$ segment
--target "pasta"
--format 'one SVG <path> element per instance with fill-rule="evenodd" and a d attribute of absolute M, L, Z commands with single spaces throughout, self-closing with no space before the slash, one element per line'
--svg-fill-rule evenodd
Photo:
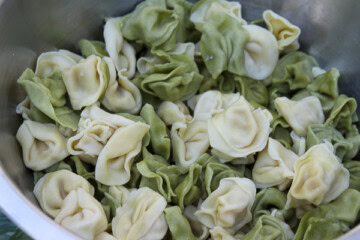
<path fill-rule="evenodd" d="M 253 180 L 258 188 L 264 188 L 273 186 L 277 186 L 281 190 L 285 189 L 290 185 L 291 181 L 294 176 L 294 165 L 298 157 L 295 153 L 287 149 L 279 142 L 269 137 L 268 145 L 263 151 L 259 153 L 256 162 L 252 171 Z"/>
<path fill-rule="evenodd" d="M 285 97 L 280 97 L 275 100 L 275 104 L 276 108 L 280 115 L 282 115 L 289 125 L 293 128 L 295 133 L 300 136 L 306 136 L 307 127 L 313 124 L 322 124 L 325 118 L 322 109 L 321 104 L 318 98 L 311 96 L 303 99 L 299 101 L 294 101 L 290 100 Z M 301 111 L 301 115 L 297 114 Z"/>
<path fill-rule="evenodd" d="M 121 18 L 112 18 L 106 21 L 104 28 L 104 37 L 106 50 L 113 62 L 118 72 L 122 70 L 122 69 L 126 69 L 127 76 L 131 79 L 135 75 L 136 61 L 135 50 L 123 37 L 121 30 Z"/>
<path fill-rule="evenodd" d="M 300 46 L 298 41 L 299 35 L 300 37 L 301 32 L 300 28 L 292 24 L 288 20 L 281 16 L 270 10 L 267 10 L 262 14 L 268 29 L 277 39 L 278 47 L 280 51 L 288 52 L 297 50 Z"/>
<path fill-rule="evenodd" d="M 64 203 L 60 211 L 55 218 L 55 222 L 85 239 L 94 239 L 95 236 L 102 232 L 106 230 L 108 223 L 103 209 L 100 203 L 91 195 L 82 188 L 77 189 L 72 191 L 68 194 L 64 200 Z"/>
<path fill-rule="evenodd" d="M 103 95 L 108 84 L 109 78 L 109 70 L 107 64 L 100 58 L 93 55 L 86 59 L 81 61 L 75 65 L 68 69 L 64 70 L 62 74 L 64 83 L 68 92 L 70 98 L 71 104 L 74 110 L 79 110 L 84 107 L 89 106 L 97 102 L 99 98 Z"/>
<path fill-rule="evenodd" d="M 115 237 L 120 240 L 135 239 L 150 239 L 154 240 L 163 238 L 168 229 L 163 211 L 165 210 L 166 202 L 162 196 L 148 188 L 145 187 L 130 193 L 128 200 L 123 206 L 117 209 L 115 217 L 112 222 L 112 230 Z"/>
<path fill-rule="evenodd" d="M 206 22 L 210 18 L 215 14 L 218 12 L 226 13 L 228 15 L 232 17 L 238 21 L 242 24 L 246 24 L 246 21 L 242 18 L 241 11 L 241 7 L 240 3 L 236 2 L 230 2 L 223 0 L 212 0 L 208 1 L 202 0 L 197 3 L 193 8 L 192 13 L 190 17 L 190 21 L 192 21 L 197 29 L 200 31 L 202 30 L 203 26 Z"/>
<path fill-rule="evenodd" d="M 15 108 L 22 122 L 16 134 L 25 166 L 34 172 L 34 195 L 42 210 L 61 226 L 83 239 L 106 240 L 253 240 L 257 239 L 286 240 L 334 239 L 350 230 L 358 221 L 360 190 L 360 162 L 357 158 L 360 146 L 359 122 L 356 99 L 346 95 L 339 90 L 340 72 L 337 68 L 322 69 L 313 57 L 299 50 L 301 29 L 282 16 L 267 8 L 256 21 L 245 21 L 244 16 L 257 17 L 247 12 L 243 16 L 241 3 L 223 0 L 200 0 L 194 4 L 186 0 L 145 0 L 135 6 L 133 11 L 122 16 L 110 16 L 104 20 L 103 39 L 81 39 L 78 43 L 79 54 L 62 49 L 40 54 L 34 70 L 26 68 L 17 81 L 26 94 Z"/>
<path fill-rule="evenodd" d="M 267 110 L 255 109 L 241 96 L 239 99 L 222 112 L 213 115 L 211 119 L 208 122 L 208 127 L 210 144 L 213 149 L 212 153 L 217 156 L 225 162 L 238 158 L 246 157 L 265 148 L 267 140 L 271 130 L 270 125 L 272 118 L 271 114 Z M 244 136 L 244 138 L 239 138 L 236 136 Z M 242 119 L 242 121 L 236 121 L 236 119 Z"/>
<path fill-rule="evenodd" d="M 128 182 L 130 178 L 130 169 L 136 155 L 140 152 L 142 139 L 145 135 L 149 129 L 149 125 L 139 122 L 130 125 L 119 129 L 115 131 L 113 135 L 109 140 L 100 153 L 96 164 L 95 173 L 96 180 L 104 184 L 111 185 L 122 185 Z"/>
<path fill-rule="evenodd" d="M 332 145 L 328 143 L 324 143 L 316 145 L 311 148 L 301 157 L 296 161 L 294 169 L 295 173 L 293 183 L 288 193 L 288 200 L 287 198 L 286 208 L 295 207 L 305 207 L 308 205 L 313 204 L 317 206 L 324 203 L 328 203 L 338 197 L 342 192 L 348 188 L 349 184 L 349 171 L 342 165 L 334 154 Z"/>
<path fill-rule="evenodd" d="M 60 161 L 66 158 L 69 154 L 66 148 L 66 141 L 59 131 L 57 127 L 53 124 L 44 124 L 36 122 L 30 120 L 26 120 L 20 127 L 16 135 L 16 137 L 22 147 L 23 155 L 23 159 L 26 166 L 27 167 L 33 170 L 43 170 Z"/>
<path fill-rule="evenodd" d="M 59 170 L 45 175 L 37 182 L 34 189 L 34 193 L 41 207 L 46 213 L 55 218 L 60 212 L 64 204 L 64 200 L 69 193 L 76 189 L 81 188 L 92 195 L 94 194 L 94 188 L 82 177 L 67 170 Z"/>
<path fill-rule="evenodd" d="M 251 221 L 252 217 L 250 210 L 255 199 L 256 188 L 254 184 L 251 180 L 244 178 L 226 178 L 221 180 L 218 189 L 209 195 L 209 197 L 200 205 L 200 209 L 195 214 L 201 223 L 210 228 L 214 228 L 216 226 L 222 227 L 232 233 L 234 233 L 246 224 Z"/>
<path fill-rule="evenodd" d="M 82 57 L 70 52 L 66 50 L 60 50 L 58 51 L 42 53 L 38 58 L 37 61 L 35 74 L 41 78 L 44 78 L 49 76 L 58 71 L 62 71 L 76 64 L 82 59 Z"/>
<path fill-rule="evenodd" d="M 103 98 L 101 102 L 105 107 L 107 109 L 111 111 L 116 113 L 120 112 L 125 113 L 135 114 L 139 112 L 142 104 L 142 98 L 139 89 L 128 79 L 127 74 L 125 69 L 120 69 L 117 77 L 116 71 L 112 62 L 109 58 L 105 57 L 104 60 L 109 67 L 109 82 Z"/>

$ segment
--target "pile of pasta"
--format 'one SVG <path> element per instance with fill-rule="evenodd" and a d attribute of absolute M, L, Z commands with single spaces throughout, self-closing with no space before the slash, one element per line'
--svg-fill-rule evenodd
<path fill-rule="evenodd" d="M 187 240 L 196 239 L 332 239 L 348 231 L 356 222 L 360 207 L 360 164 L 356 159 L 360 144 L 356 112 L 357 104 L 355 99 L 338 92 L 339 71 L 334 68 L 327 71 L 320 68 L 314 58 L 298 50 L 300 29 L 286 19 L 270 10 L 265 11 L 261 20 L 249 23 L 242 18 L 240 3 L 221 0 L 201 0 L 194 5 L 183 0 L 146 0 L 125 16 L 107 19 L 104 28 L 104 41 L 80 40 L 81 56 L 66 50 L 60 50 L 43 53 L 38 57 L 35 72 L 27 68 L 18 80 L 28 96 L 15 109 L 25 119 L 15 136 L 21 145 L 25 166 L 34 171 L 34 193 L 42 209 L 59 224 L 84 239 L 108 240 L 165 239 Z"/>

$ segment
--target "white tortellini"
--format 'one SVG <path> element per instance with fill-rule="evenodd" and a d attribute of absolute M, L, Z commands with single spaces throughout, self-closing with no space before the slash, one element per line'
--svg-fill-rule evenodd
<path fill-rule="evenodd" d="M 314 145 L 301 157 L 295 162 L 295 175 L 290 189 L 287 198 L 286 208 L 304 208 L 307 206 L 312 204 L 318 206 L 329 202 L 335 199 L 344 191 L 349 187 L 349 172 L 339 161 L 333 151 L 333 146 L 327 142 L 322 144 Z"/>
<path fill-rule="evenodd" d="M 248 77 L 258 80 L 263 80 L 267 78 L 271 75 L 275 68 L 278 61 L 279 56 L 278 45 L 275 37 L 267 30 L 263 28 L 256 25 L 245 25 L 244 28 L 249 34 L 249 40 L 246 45 L 244 50 L 245 56 L 245 69 L 246 67 Z"/>
<path fill-rule="evenodd" d="M 64 204 L 64 200 L 69 193 L 74 190 L 81 188 L 92 195 L 94 194 L 94 189 L 88 181 L 82 177 L 67 170 L 60 170 L 45 174 L 36 184 L 34 188 L 34 194 L 38 201 L 42 209 L 49 215 L 54 218 L 58 215 L 62 208 Z"/>
<path fill-rule="evenodd" d="M 126 69 L 122 69 L 118 71 L 118 76 L 117 76 L 115 67 L 111 59 L 105 56 L 103 60 L 108 64 L 109 70 L 109 81 L 102 103 L 105 107 L 107 109 L 113 112 L 120 113 L 127 113 L 134 114 L 138 113 L 141 107 L 142 103 L 142 97 L 140 92 L 138 88 L 129 80 L 127 76 Z"/>
<path fill-rule="evenodd" d="M 320 100 L 314 96 L 310 96 L 297 101 L 290 100 L 286 97 L 279 97 L 275 99 L 275 107 L 278 112 L 286 121 L 292 128 L 296 134 L 302 137 L 306 136 L 308 126 L 315 124 L 322 124 L 325 118 Z"/>
<path fill-rule="evenodd" d="M 299 157 L 293 152 L 284 147 L 281 143 L 276 140 L 269 138 L 267 147 L 259 153 L 256 161 L 252 171 L 253 180 L 258 188 L 265 188 L 273 186 L 277 186 L 282 191 L 286 189 L 290 184 L 294 176 L 294 165 L 296 161 Z"/>
<path fill-rule="evenodd" d="M 141 122 L 136 122 L 127 126 L 117 129 L 99 154 L 95 169 L 95 177 L 97 181 L 107 185 L 122 185 L 126 183 L 130 180 L 130 170 L 136 156 L 140 153 L 142 145 L 142 139 L 149 130 L 150 126 Z"/>
<path fill-rule="evenodd" d="M 79 127 L 76 135 L 70 138 L 67 143 L 67 149 L 71 155 L 79 155 L 81 159 L 87 162 L 91 163 L 95 165 L 97 157 L 100 153 L 108 141 L 117 129 L 134 123 L 134 121 L 130 120 L 119 115 L 109 113 L 103 110 L 97 105 L 93 105 L 84 109 L 81 114 L 81 118 L 79 122 Z"/>
<path fill-rule="evenodd" d="M 131 191 L 129 198 L 122 207 L 117 208 L 115 217 L 112 221 L 112 227 L 113 235 L 119 240 L 161 240 L 165 235 L 168 228 L 163 211 L 166 207 L 167 203 L 165 199 L 158 193 L 146 187 L 145 187 L 132 192 Z"/>
<path fill-rule="evenodd" d="M 207 128 L 207 123 L 202 121 L 197 121 L 196 120 L 186 123 L 178 122 L 172 125 L 171 132 L 172 145 L 173 153 L 173 158 L 175 162 L 181 169 L 186 170 L 204 153 L 208 150 L 209 146 L 209 138 Z"/>
<path fill-rule="evenodd" d="M 236 19 L 241 23 L 243 24 L 247 24 L 247 23 L 242 17 L 241 10 L 241 6 L 239 2 L 222 0 L 202 0 L 195 6 L 193 11 L 190 17 L 190 21 L 194 23 L 196 30 L 197 28 L 200 32 L 202 30 L 202 26 L 204 25 L 207 20 L 217 13 L 220 12 L 224 13 Z"/>
<path fill-rule="evenodd" d="M 54 164 L 66 158 L 69 154 L 66 147 L 66 140 L 63 135 L 59 131 L 55 124 L 48 124 L 40 123 L 29 120 L 25 120 L 20 127 L 17 132 L 16 137 L 22 148 L 23 155 L 23 159 L 25 166 L 35 171 L 39 171 L 49 167 Z"/>
<path fill-rule="evenodd" d="M 120 17 L 116 18 L 112 18 L 107 20 L 104 28 L 104 36 L 105 46 L 107 51 L 115 66 L 118 71 L 125 69 L 127 70 L 127 74 L 130 79 L 135 75 L 136 65 L 136 54 L 135 50 L 123 37 L 121 30 L 121 18 Z"/>
<path fill-rule="evenodd" d="M 81 61 L 75 65 L 63 71 L 62 75 L 65 86 L 69 95 L 71 104 L 74 110 L 79 110 L 84 107 L 89 106 L 97 102 L 100 97 L 102 96 L 106 89 L 108 82 L 109 74 L 109 70 L 107 65 L 104 60 L 94 55 L 92 55 L 87 58 Z"/>
<path fill-rule="evenodd" d="M 195 215 L 195 213 L 198 209 L 194 206 L 193 205 L 189 205 L 185 207 L 184 212 L 184 216 L 186 217 L 190 224 L 193 234 L 200 240 L 204 240 L 208 239 L 209 233 L 209 228 L 201 223 L 197 218 Z M 199 201 L 199 205 L 201 205 L 201 201 Z"/>
<path fill-rule="evenodd" d="M 306 139 L 303 137 L 298 136 L 293 130 L 290 134 L 291 140 L 292 138 L 293 146 L 292 144 L 292 149 L 298 156 L 302 156 L 305 153 L 306 149 Z"/>
<path fill-rule="evenodd" d="M 271 131 L 270 124 L 272 117 L 271 113 L 267 110 L 255 109 L 249 104 L 242 95 L 238 100 L 229 106 L 223 111 L 213 114 L 212 118 L 208 120 L 208 129 L 210 144 L 212 148 L 212 154 L 218 157 L 224 162 L 227 162 L 239 158 L 243 158 L 260 151 L 264 149 L 267 143 L 268 137 Z"/>
<path fill-rule="evenodd" d="M 41 78 L 44 78 L 51 75 L 52 74 L 57 71 L 61 72 L 71 67 L 79 62 L 82 58 L 82 57 L 70 52 L 66 50 L 61 50 L 57 51 L 54 51 L 43 53 L 38 57 L 36 67 L 35 74 Z"/>
<path fill-rule="evenodd" d="M 55 219 L 55 221 L 65 228 L 86 240 L 93 240 L 95 236 L 105 231 L 107 227 L 108 223 L 106 216 L 101 204 L 90 194 L 82 188 L 79 188 L 72 191 L 68 194 L 64 200 L 63 206 L 58 214 Z"/>
<path fill-rule="evenodd" d="M 201 223 L 210 228 L 214 228 L 217 226 L 221 227 L 233 234 L 236 232 L 246 224 L 252 220 L 251 208 L 255 200 L 256 190 L 255 184 L 250 179 L 234 177 L 232 178 L 225 178 L 221 180 L 219 186 L 215 191 L 211 193 L 201 205 L 199 210 L 195 214 Z"/>
<path fill-rule="evenodd" d="M 190 114 L 189 110 L 185 104 L 183 102 L 179 101 L 174 102 L 168 101 L 163 101 L 159 106 L 157 113 L 160 118 L 164 121 L 167 126 L 172 125 L 177 122 L 184 123 L 190 122 L 192 120 L 192 116 Z"/>
<path fill-rule="evenodd" d="M 195 119 L 204 121 L 210 119 L 213 114 L 223 111 L 226 108 L 240 99 L 240 93 L 232 94 L 223 94 L 217 90 L 211 90 L 204 93 L 195 96 L 188 101 L 188 105 L 191 107 L 194 112 L 194 117 Z"/>
<path fill-rule="evenodd" d="M 301 33 L 300 28 L 294 25 L 283 17 L 270 10 L 266 10 L 263 14 L 263 18 L 270 32 L 276 37 L 279 51 L 288 52 L 297 50 L 300 46 L 298 40 Z"/>

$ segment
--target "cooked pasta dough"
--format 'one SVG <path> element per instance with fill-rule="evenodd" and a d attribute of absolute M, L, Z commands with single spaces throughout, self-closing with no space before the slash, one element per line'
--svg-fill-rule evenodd
<path fill-rule="evenodd" d="M 61 209 L 55 218 L 55 222 L 59 223 L 62 226 L 79 236 L 85 239 L 91 240 L 100 233 L 105 231 L 108 223 L 103 209 L 100 203 L 90 194 L 82 188 L 78 188 L 73 190 L 65 197 L 63 205 Z"/>
<path fill-rule="evenodd" d="M 253 180 L 258 188 L 265 188 L 273 186 L 277 186 L 281 190 L 285 190 L 290 184 L 294 176 L 294 165 L 298 157 L 295 153 L 290 150 L 286 149 L 281 143 L 271 138 L 269 138 L 267 147 L 263 151 L 259 153 L 252 171 Z"/>
<path fill-rule="evenodd" d="M 249 156 L 249 155 L 260 151 L 264 149 L 271 130 L 270 125 L 270 121 L 272 120 L 272 116 L 269 111 L 260 109 L 261 108 L 255 109 L 241 96 L 238 100 L 222 111 L 213 115 L 211 119 L 208 120 L 208 128 L 210 144 L 213 149 L 212 153 L 220 158 L 222 161 L 227 162 L 237 158 L 241 158 Z M 243 136 L 240 138 L 237 136 Z"/>
<path fill-rule="evenodd" d="M 159 194 L 150 189 L 145 187 L 130 193 L 128 200 L 123 206 L 117 209 L 115 217 L 112 222 L 112 230 L 115 237 L 119 240 L 159 240 L 164 237 L 168 229 L 163 211 L 167 204 L 165 199 Z"/>
<path fill-rule="evenodd" d="M 108 84 L 109 78 L 109 70 L 107 65 L 104 60 L 99 57 L 92 55 L 86 59 L 82 60 L 78 63 L 70 68 L 66 69 L 62 73 L 63 80 L 70 98 L 71 104 L 74 110 L 79 110 L 84 107 L 89 106 L 97 102 L 104 93 Z"/>
<path fill-rule="evenodd" d="M 81 188 L 92 195 L 94 194 L 94 189 L 87 180 L 82 177 L 67 170 L 59 170 L 45 175 L 37 182 L 34 188 L 34 193 L 41 207 L 46 213 L 55 218 L 61 210 L 64 204 L 64 200 L 71 191 Z"/>
<path fill-rule="evenodd" d="M 300 136 L 306 136 L 307 127 L 313 124 L 319 124 L 323 123 L 325 118 L 322 109 L 321 104 L 318 98 L 313 96 L 310 96 L 298 101 L 293 101 L 285 97 L 275 98 L 275 106 L 280 115 L 282 115 L 289 125 L 293 128 L 295 133 Z"/>
<path fill-rule="evenodd" d="M 240 229 L 247 223 L 251 221 L 252 216 L 250 211 L 255 199 L 256 189 L 255 184 L 250 180 L 246 178 L 225 178 L 221 180 L 218 189 L 211 193 L 200 206 L 199 210 L 195 214 L 201 223 L 210 228 L 213 228 L 217 226 L 221 227 L 232 233 L 234 233 Z"/>
<path fill-rule="evenodd" d="M 296 161 L 294 171 L 295 169 L 295 174 L 293 182 L 289 191 L 286 206 L 286 208 L 296 207 L 299 208 L 312 204 L 318 206 L 324 203 L 328 203 L 338 197 L 342 192 L 348 188 L 349 184 L 349 172 L 339 161 L 333 152 L 333 148 L 331 144 L 327 143 L 319 144 L 312 147 L 301 157 Z"/>
<path fill-rule="evenodd" d="M 43 170 L 60 161 L 66 158 L 69 154 L 66 147 L 66 140 L 64 136 L 60 133 L 56 125 L 52 124 L 45 124 L 36 122 L 29 120 L 25 120 L 18 130 L 16 137 L 20 144 L 22 148 L 23 155 L 23 159 L 26 167 L 36 171 Z"/>

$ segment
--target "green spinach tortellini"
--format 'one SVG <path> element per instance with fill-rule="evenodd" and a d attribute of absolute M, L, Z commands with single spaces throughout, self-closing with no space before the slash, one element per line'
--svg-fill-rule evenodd
<path fill-rule="evenodd" d="M 295 240 L 299 240 L 304 239 L 304 240 L 317 239 L 334 239 L 341 235 L 347 231 L 352 227 L 358 218 L 358 214 L 360 209 L 360 192 L 352 189 L 348 189 L 341 194 L 336 200 L 330 203 L 321 205 L 317 208 L 312 210 L 305 214 L 301 220 L 300 224 L 294 238 Z"/>
<path fill-rule="evenodd" d="M 203 79 L 203 76 L 199 74 L 198 68 L 194 60 L 194 55 L 188 56 L 186 51 L 177 51 L 178 47 L 172 52 L 166 52 L 162 50 L 153 50 L 151 52 L 154 63 L 144 67 L 144 72 L 132 80 L 134 83 L 146 93 L 159 97 L 160 99 L 169 101 L 186 100 L 193 96 L 198 90 Z M 177 46 L 181 48 L 183 46 Z M 140 73 L 141 69 L 139 69 Z"/>
<path fill-rule="evenodd" d="M 165 0 L 148 0 L 139 4 L 133 12 L 125 16 L 121 20 L 121 31 L 124 37 L 129 40 L 145 44 L 149 47 L 155 47 L 164 49 L 165 51 L 170 50 L 175 47 L 179 23 L 179 16 L 172 10 L 167 9 L 166 2 Z"/>
<path fill-rule="evenodd" d="M 72 110 L 65 105 L 66 101 L 65 94 L 66 96 L 66 90 L 60 74 L 58 71 L 49 76 L 43 79 L 38 78 L 31 69 L 26 69 L 17 81 L 24 89 L 28 96 L 32 105 L 44 115 L 51 119 L 60 125 L 73 131 L 75 131 L 78 127 L 79 116 Z M 41 118 L 44 119 L 43 115 Z"/>
<path fill-rule="evenodd" d="M 293 239 L 294 235 L 294 234 L 289 226 L 284 222 L 271 215 L 262 215 L 257 221 L 254 227 L 244 236 L 240 239 L 248 240 L 259 239 L 274 239 L 288 240 Z"/>

